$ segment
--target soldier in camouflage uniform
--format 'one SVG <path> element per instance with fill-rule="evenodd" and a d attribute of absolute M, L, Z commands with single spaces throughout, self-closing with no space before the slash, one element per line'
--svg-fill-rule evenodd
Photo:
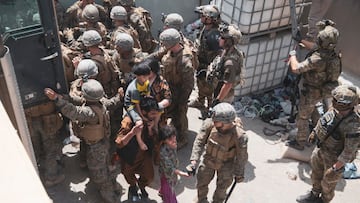
<path fill-rule="evenodd" d="M 176 13 L 171 13 L 167 15 L 166 15 L 163 21 L 164 23 L 163 29 L 165 30 L 170 28 L 174 28 L 175 29 L 180 33 L 181 39 L 181 44 L 185 47 L 183 48 L 191 50 L 193 56 L 192 64 L 193 62 L 193 67 L 196 71 L 197 67 L 198 69 L 199 63 L 197 55 L 197 48 L 196 48 L 194 43 L 190 40 L 185 37 L 181 30 L 182 30 L 183 26 L 183 20 L 182 16 Z"/>
<path fill-rule="evenodd" d="M 60 114 L 56 109 L 54 102 L 48 100 L 48 102 L 34 106 L 25 108 L 25 113 L 34 150 L 37 161 L 40 165 L 39 169 L 44 171 L 44 179 L 43 181 L 44 185 L 49 187 L 57 184 L 61 182 L 65 179 L 65 176 L 59 172 L 60 167 L 58 161 L 62 154 L 61 148 L 62 148 L 61 140 L 59 138 L 59 131 L 63 124 L 63 120 Z"/>
<path fill-rule="evenodd" d="M 317 37 L 317 42 L 318 48 L 311 52 L 303 62 L 297 62 L 296 53 L 294 50 L 289 53 L 290 57 L 289 62 L 293 73 L 297 74 L 301 74 L 300 87 L 299 85 L 300 99 L 296 121 L 298 132 L 295 140 L 291 140 L 286 144 L 289 146 L 299 150 L 303 150 L 307 137 L 309 134 L 309 119 L 311 118 L 315 126 L 319 116 L 315 110 L 315 105 L 320 101 L 331 96 L 330 95 L 331 90 L 335 88 L 338 84 L 337 80 L 341 72 L 341 61 L 338 53 L 336 53 L 335 48 L 338 40 L 339 34 L 338 30 L 326 21 L 319 22 L 320 31 Z"/>
<path fill-rule="evenodd" d="M 196 164 L 200 159 L 202 155 L 202 160 L 199 165 L 197 177 L 197 189 L 198 191 L 196 203 L 208 203 L 207 197 L 208 193 L 208 186 L 216 172 L 217 176 L 216 189 L 214 193 L 212 202 L 217 203 L 221 203 L 225 200 L 227 188 L 230 186 L 233 180 L 239 183 L 244 180 L 245 166 L 248 160 L 247 145 L 248 140 L 242 125 L 240 118 L 236 118 L 236 112 L 233 106 L 227 103 L 219 103 L 214 108 L 212 119 L 209 118 L 204 121 L 199 133 L 195 139 L 190 159 L 192 167 L 195 168 Z"/>
<path fill-rule="evenodd" d="M 128 20 L 131 26 L 138 32 L 139 36 L 140 43 L 142 48 L 142 51 L 149 53 L 153 52 L 157 45 L 157 44 L 153 37 L 151 32 L 152 20 L 150 13 L 148 11 L 141 7 L 135 7 L 135 0 L 119 0 L 120 5 L 124 7 L 126 10 L 128 14 Z"/>
<path fill-rule="evenodd" d="M 94 0 L 77 0 L 73 5 L 68 8 L 65 14 L 65 16 L 64 27 L 69 28 L 73 28 L 78 27 L 80 23 L 86 21 L 83 19 L 82 12 L 86 5 L 90 4 L 95 5 L 99 12 L 100 22 L 101 22 L 106 25 L 108 20 L 108 18 L 105 9 L 100 5 L 96 4 Z"/>
<path fill-rule="evenodd" d="M 312 190 L 306 194 L 298 197 L 296 200 L 301 203 L 316 202 L 320 202 L 327 203 L 331 201 L 335 195 L 334 191 L 337 183 L 342 177 L 345 163 L 350 163 L 355 159 L 357 150 L 360 143 L 360 110 L 358 105 L 359 99 L 356 91 L 356 87 L 352 86 L 341 85 L 335 88 L 332 92 L 333 100 L 332 99 L 333 107 L 320 118 L 310 135 L 308 141 L 313 142 L 317 142 L 318 147 L 314 149 L 311 159 L 312 172 L 311 176 L 312 184 Z"/>
<path fill-rule="evenodd" d="M 172 95 L 172 102 L 167 111 L 167 116 L 171 118 L 173 124 L 177 131 L 178 139 L 178 148 L 183 147 L 187 142 L 187 133 L 188 127 L 187 112 L 188 108 L 187 103 L 194 84 L 194 71 L 192 61 L 192 54 L 191 50 L 185 49 L 183 45 L 180 44 L 180 35 L 178 31 L 172 28 L 167 29 L 161 33 L 159 38 L 162 45 L 167 51 L 166 55 L 163 56 L 161 62 L 164 66 L 161 74 L 166 80 L 169 84 Z"/>
<path fill-rule="evenodd" d="M 115 193 L 115 188 L 112 181 L 109 177 L 110 177 L 108 166 L 109 156 L 108 152 L 110 131 L 110 122 L 108 113 L 106 109 L 99 101 L 104 95 L 104 91 L 100 83 L 95 80 L 91 79 L 82 85 L 82 94 L 87 102 L 81 106 L 76 106 L 63 99 L 63 98 L 52 90 L 48 88 L 45 89 L 45 94 L 52 100 L 54 100 L 56 105 L 64 115 L 72 120 L 74 124 L 73 128 L 74 132 L 86 145 L 86 159 L 91 179 L 96 185 L 100 192 L 101 196 L 106 203 L 114 203 L 119 201 L 118 197 Z"/>
<path fill-rule="evenodd" d="M 121 163 L 121 170 L 125 178 L 129 185 L 128 198 L 129 202 L 137 202 L 140 198 L 138 192 L 139 187 L 141 192 L 141 199 L 148 199 L 148 193 L 144 188 L 150 184 L 154 177 L 154 171 L 152 157 L 153 136 L 149 136 L 154 134 L 152 127 L 155 119 L 159 113 L 158 105 L 155 99 L 150 97 L 146 97 L 140 101 L 140 108 L 146 120 L 143 128 L 136 126 L 132 121 L 129 115 L 126 115 L 123 120 L 121 129 L 118 134 L 116 141 L 118 148 L 118 152 Z M 141 131 L 142 137 L 149 149 L 145 151 L 140 149 L 135 135 Z M 135 177 L 138 173 L 139 178 Z"/>
<path fill-rule="evenodd" d="M 90 4 L 88 5 L 86 5 L 82 12 L 82 16 L 84 20 L 84 23 L 81 24 L 80 27 L 84 28 L 84 30 L 94 30 L 98 32 L 99 33 L 103 40 L 103 44 L 105 44 L 106 40 L 107 30 L 104 24 L 100 22 L 99 21 L 99 12 L 97 8 L 94 5 Z"/>
<path fill-rule="evenodd" d="M 127 22 L 128 18 L 127 17 L 127 13 L 124 7 L 120 6 L 116 6 L 111 9 L 110 16 L 111 20 L 112 19 L 114 26 L 115 27 L 113 33 L 111 34 L 110 47 L 112 50 L 115 46 L 116 35 L 119 33 L 126 33 L 133 37 L 134 44 L 134 48 L 141 49 L 138 32 L 130 25 Z"/>
<path fill-rule="evenodd" d="M 209 64 L 213 61 L 215 57 L 219 54 L 220 48 L 218 41 L 220 34 L 218 27 L 220 22 L 221 22 L 220 13 L 217 7 L 213 5 L 204 5 L 206 6 L 197 7 L 195 11 L 201 14 L 201 21 L 204 25 L 204 26 L 200 33 L 199 39 L 197 40 L 198 50 L 198 54 L 199 66 L 196 73 L 196 79 L 198 90 L 198 96 L 197 100 L 191 101 L 189 106 L 199 108 L 204 111 L 205 105 L 205 98 L 207 101 L 208 107 L 212 104 L 213 96 L 213 86 L 206 81 L 206 75 Z"/>
<path fill-rule="evenodd" d="M 125 90 L 127 86 L 135 77 L 135 76 L 132 71 L 133 66 L 138 63 L 142 62 L 147 55 L 148 54 L 144 53 L 139 49 L 134 48 L 134 43 L 133 39 L 129 34 L 123 33 L 118 33 L 115 40 L 115 44 L 116 52 L 113 56 L 113 59 L 116 64 L 119 68 L 121 84 Z"/>
<path fill-rule="evenodd" d="M 219 46 L 224 49 L 221 54 L 217 56 L 214 60 L 210 65 L 207 76 L 207 81 L 214 85 L 214 98 L 212 106 L 213 106 L 220 102 L 225 102 L 232 103 L 234 99 L 234 89 L 237 85 L 242 84 L 244 71 L 243 65 L 244 59 L 244 53 L 236 47 L 241 37 L 241 33 L 236 25 L 229 25 L 223 24 L 220 29 L 220 33 Z"/>
<path fill-rule="evenodd" d="M 101 83 L 104 89 L 106 97 L 110 98 L 116 94 L 118 89 L 120 86 L 118 67 L 110 55 L 106 50 L 99 47 L 102 39 L 98 32 L 94 30 L 90 30 L 83 33 L 82 41 L 88 52 L 84 54 L 84 58 L 91 59 L 95 62 L 99 70 L 99 73 L 96 79 Z"/>

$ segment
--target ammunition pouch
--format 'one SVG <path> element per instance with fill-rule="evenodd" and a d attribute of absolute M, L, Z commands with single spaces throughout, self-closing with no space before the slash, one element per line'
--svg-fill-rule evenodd
<path fill-rule="evenodd" d="M 206 156 L 204 156 L 204 163 L 211 168 L 215 169 L 216 170 L 220 169 L 225 162 L 230 161 L 235 157 L 236 151 L 236 147 L 231 147 L 233 148 L 228 149 L 225 147 L 218 144 L 218 143 L 211 139 L 209 139 L 207 144 L 206 151 Z"/>
<path fill-rule="evenodd" d="M 60 113 L 53 113 L 55 114 L 44 115 L 40 118 L 42 118 L 43 126 L 44 133 L 47 135 L 52 135 L 56 133 L 62 127 L 63 123 L 63 119 Z"/>
<path fill-rule="evenodd" d="M 97 124 L 81 124 L 75 123 L 73 124 L 73 128 L 74 134 L 84 140 L 86 144 L 91 145 L 96 143 L 103 139 L 105 137 L 109 137 L 110 135 L 110 126 L 109 122 L 110 120 L 108 112 L 104 109 L 102 109 L 96 106 L 91 106 L 91 109 L 95 112 L 99 119 L 99 123 Z"/>
<path fill-rule="evenodd" d="M 31 117 L 37 117 L 45 115 L 53 114 L 56 110 L 56 108 L 54 102 L 48 102 L 41 104 L 24 109 L 26 116 Z"/>

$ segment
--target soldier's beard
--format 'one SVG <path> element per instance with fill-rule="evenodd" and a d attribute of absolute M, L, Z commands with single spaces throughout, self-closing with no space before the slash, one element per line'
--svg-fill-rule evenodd
<path fill-rule="evenodd" d="M 217 131 L 222 134 L 226 134 L 232 129 L 223 129 L 223 127 L 216 127 Z"/>

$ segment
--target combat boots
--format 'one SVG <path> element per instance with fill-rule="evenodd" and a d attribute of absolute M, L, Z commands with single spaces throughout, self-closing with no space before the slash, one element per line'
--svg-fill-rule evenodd
<path fill-rule="evenodd" d="M 299 144 L 296 140 L 290 140 L 286 142 L 285 145 L 289 147 L 293 148 L 300 151 L 304 150 L 304 145 Z"/>
<path fill-rule="evenodd" d="M 191 107 L 201 109 L 199 110 L 205 109 L 204 103 L 203 103 L 196 99 L 197 100 L 193 100 L 189 102 L 188 106 Z"/>
<path fill-rule="evenodd" d="M 308 191 L 306 194 L 299 196 L 296 198 L 296 201 L 300 203 L 320 203 L 324 202 L 322 200 L 319 196 L 319 195 L 314 194 L 314 192 L 312 191 Z"/>

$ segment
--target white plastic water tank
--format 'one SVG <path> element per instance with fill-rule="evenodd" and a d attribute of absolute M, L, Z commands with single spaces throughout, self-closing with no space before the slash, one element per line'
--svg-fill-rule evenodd
<path fill-rule="evenodd" d="M 290 17 L 290 8 L 288 0 L 213 0 L 212 3 L 218 6 L 221 12 L 221 17 L 224 22 L 230 23 L 237 24 L 243 34 L 250 34 L 263 31 L 286 26 L 290 25 L 291 22 Z M 304 7 L 299 5 L 296 9 L 296 14 L 299 15 L 302 13 Z M 308 0 L 296 0 L 296 4 L 305 3 Z"/>
<path fill-rule="evenodd" d="M 245 75 L 244 73 L 245 83 L 242 87 L 238 86 L 235 89 L 235 96 L 242 96 L 247 94 L 270 89 L 281 85 L 287 73 L 288 67 L 286 61 L 290 50 L 293 46 L 292 38 L 290 29 L 281 32 L 277 32 L 275 36 L 270 34 L 250 39 L 248 43 L 238 45 L 238 48 L 244 51 L 246 57 L 245 60 Z"/>

